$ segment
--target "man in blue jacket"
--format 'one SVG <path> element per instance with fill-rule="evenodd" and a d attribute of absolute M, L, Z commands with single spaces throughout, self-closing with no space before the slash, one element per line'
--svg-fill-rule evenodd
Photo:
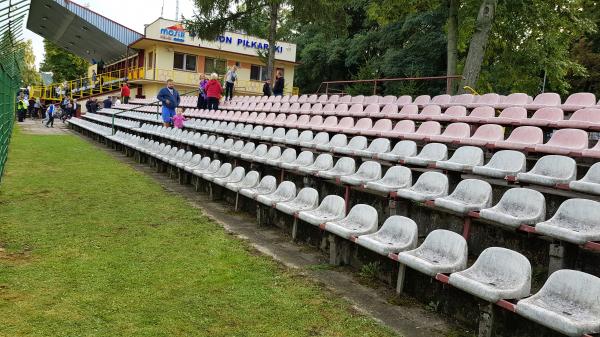
<path fill-rule="evenodd" d="M 167 81 L 167 87 L 161 89 L 158 94 L 157 98 L 162 104 L 162 116 L 163 122 L 165 127 L 170 127 L 172 122 L 172 118 L 175 114 L 176 109 L 180 103 L 180 96 L 176 89 L 174 88 L 174 84 L 172 78 Z"/>

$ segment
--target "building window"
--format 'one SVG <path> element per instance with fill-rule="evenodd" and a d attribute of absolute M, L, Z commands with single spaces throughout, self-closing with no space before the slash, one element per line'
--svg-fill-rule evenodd
<path fill-rule="evenodd" d="M 204 72 L 207 74 L 217 73 L 218 74 L 225 74 L 226 70 L 226 60 L 222 59 L 218 59 L 206 57 L 205 60 L 205 67 Z"/>
<path fill-rule="evenodd" d="M 174 59 L 173 68 L 179 70 L 192 71 L 196 71 L 196 65 L 197 57 L 194 55 L 178 53 L 174 53 Z"/>
<path fill-rule="evenodd" d="M 267 78 L 267 67 L 265 66 L 255 65 L 251 65 L 250 79 L 252 80 L 259 81 L 265 81 Z"/>
<path fill-rule="evenodd" d="M 148 68 L 151 69 L 153 68 L 154 60 L 154 54 L 153 52 L 149 52 L 148 56 L 148 60 L 147 65 L 148 63 Z"/>

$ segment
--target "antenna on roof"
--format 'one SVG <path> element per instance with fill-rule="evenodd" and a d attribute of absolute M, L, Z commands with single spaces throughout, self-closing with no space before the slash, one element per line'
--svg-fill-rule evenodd
<path fill-rule="evenodd" d="M 175 20 L 178 21 L 179 21 L 179 0 L 176 0 L 176 7 Z"/>
<path fill-rule="evenodd" d="M 162 18 L 164 13 L 164 0 L 162 2 L 161 13 L 160 17 Z"/>

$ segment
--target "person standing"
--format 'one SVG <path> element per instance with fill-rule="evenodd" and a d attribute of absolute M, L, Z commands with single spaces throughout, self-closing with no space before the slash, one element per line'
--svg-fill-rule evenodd
<path fill-rule="evenodd" d="M 129 88 L 127 80 L 125 80 L 123 86 L 122 84 L 121 93 L 122 101 L 124 104 L 128 104 L 130 96 L 130 88 Z"/>
<path fill-rule="evenodd" d="M 92 75 L 92 85 L 95 86 L 97 79 L 97 74 L 95 70 L 93 70 Z"/>
<path fill-rule="evenodd" d="M 284 86 L 284 78 L 280 70 L 278 70 L 276 74 L 276 79 L 273 88 L 273 95 L 276 96 L 283 96 Z"/>
<path fill-rule="evenodd" d="M 34 113 L 35 109 L 34 108 L 36 100 L 32 97 L 29 97 L 28 104 L 28 109 L 27 111 L 30 118 L 34 118 L 35 112 Z"/>
<path fill-rule="evenodd" d="M 179 106 L 180 102 L 180 96 L 178 92 L 174 87 L 173 79 L 169 79 L 167 82 L 167 86 L 159 91 L 157 98 L 162 104 L 162 116 L 163 122 L 165 127 L 170 127 L 172 123 L 172 119 L 175 114 L 175 109 Z"/>
<path fill-rule="evenodd" d="M 56 108 L 54 104 L 50 104 L 46 112 L 46 117 L 47 121 L 45 125 L 47 127 L 53 127 L 53 126 L 55 111 Z"/>
<path fill-rule="evenodd" d="M 234 87 L 234 83 L 237 79 L 237 66 L 233 65 L 226 74 L 225 79 L 225 101 L 229 100 L 230 101 L 232 100 Z"/>
<path fill-rule="evenodd" d="M 263 85 L 263 95 L 269 97 L 271 96 L 272 92 L 271 93 L 270 79 L 266 79 Z"/>
<path fill-rule="evenodd" d="M 23 122 L 25 117 L 27 106 L 26 101 L 23 95 L 20 95 L 17 104 L 17 116 L 18 122 Z"/>
<path fill-rule="evenodd" d="M 210 79 L 206 85 L 207 105 L 207 109 L 213 110 L 217 110 L 223 89 L 218 79 L 218 75 L 216 73 L 212 73 Z"/>
<path fill-rule="evenodd" d="M 35 99 L 34 108 L 34 113 L 37 118 L 42 118 L 41 113 L 41 111 L 42 105 L 39 97 Z"/>
<path fill-rule="evenodd" d="M 200 109 L 206 109 L 207 107 L 206 85 L 209 82 L 207 81 L 205 73 L 200 73 L 199 91 L 197 103 L 197 108 Z"/>

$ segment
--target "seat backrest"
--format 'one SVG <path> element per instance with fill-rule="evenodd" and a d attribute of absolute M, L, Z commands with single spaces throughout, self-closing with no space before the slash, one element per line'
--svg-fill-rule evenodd
<path fill-rule="evenodd" d="M 335 108 L 335 110 L 334 110 L 336 114 L 343 115 L 348 113 L 348 104 L 342 103 L 343 104 L 338 104 Z"/>
<path fill-rule="evenodd" d="M 318 192 L 316 189 L 309 187 L 303 187 L 298 193 L 295 199 L 298 203 L 305 205 L 310 205 L 314 208 L 318 206 L 319 196 Z"/>
<path fill-rule="evenodd" d="M 392 215 L 385 220 L 378 232 L 378 237 L 385 238 L 391 242 L 403 242 L 408 243 L 408 249 L 414 249 L 418 242 L 418 228 L 416 223 L 412 219 L 402 216 L 396 215 Z"/>
<path fill-rule="evenodd" d="M 422 123 L 419 128 L 416 132 L 416 134 L 427 135 L 439 135 L 441 131 L 441 126 L 439 122 L 433 121 L 427 121 L 423 123 Z"/>
<path fill-rule="evenodd" d="M 291 199 L 295 197 L 296 195 L 296 186 L 293 182 L 289 181 L 284 181 L 279 184 L 279 185 L 275 191 L 274 194 L 288 198 L 286 199 Z"/>
<path fill-rule="evenodd" d="M 348 110 L 348 113 L 351 114 L 359 114 L 363 113 L 363 104 L 352 104 Z"/>
<path fill-rule="evenodd" d="M 492 106 L 499 103 L 500 101 L 500 95 L 495 93 L 488 93 L 483 95 L 475 97 L 474 103 L 480 104 L 484 104 Z"/>
<path fill-rule="evenodd" d="M 443 195 L 447 195 L 448 191 L 448 180 L 447 176 L 439 172 L 431 171 L 427 171 L 420 176 L 412 187 L 414 190 L 423 191 L 443 193 Z"/>
<path fill-rule="evenodd" d="M 301 115 L 298 117 L 297 124 L 298 125 L 307 125 L 310 121 L 310 115 Z"/>
<path fill-rule="evenodd" d="M 336 104 L 339 100 L 340 96 L 338 95 L 331 95 L 327 101 L 327 103 L 331 103 Z"/>
<path fill-rule="evenodd" d="M 449 161 L 463 164 L 474 165 L 482 165 L 484 160 L 484 154 L 482 149 L 478 147 L 470 146 L 462 146 L 457 149 L 453 154 L 449 160 Z"/>
<path fill-rule="evenodd" d="M 463 138 L 465 139 L 470 137 L 470 125 L 466 123 L 450 123 L 446 128 L 442 134 L 444 136 L 449 136 L 457 138 Z"/>
<path fill-rule="evenodd" d="M 317 157 L 314 161 L 313 165 L 315 168 L 324 169 L 328 169 L 332 167 L 333 167 L 333 157 L 329 154 L 324 153 L 326 154 L 321 154 L 317 156 Z"/>
<path fill-rule="evenodd" d="M 431 102 L 431 97 L 428 95 L 423 95 L 416 97 L 414 101 L 413 102 L 414 105 L 423 105 L 427 104 Z"/>
<path fill-rule="evenodd" d="M 352 99 L 352 96 L 350 95 L 343 95 L 345 96 L 341 96 L 338 102 L 338 104 L 341 103 L 347 104 L 351 103 Z"/>
<path fill-rule="evenodd" d="M 370 143 L 368 147 L 368 151 L 376 153 L 384 153 L 390 151 L 390 140 L 387 138 L 376 138 Z"/>
<path fill-rule="evenodd" d="M 562 304 L 562 302 L 554 303 L 559 300 L 567 300 L 564 304 L 564 308 L 577 308 L 590 311 L 594 318 L 600 316 L 600 307 L 598 304 L 598 299 L 600 296 L 600 278 L 590 274 L 575 270 L 563 269 L 554 272 L 550 275 L 539 292 L 531 297 L 546 297 L 552 300 L 554 305 Z M 557 294 L 561 297 L 557 299 Z"/>
<path fill-rule="evenodd" d="M 556 93 L 542 93 L 538 95 L 537 95 L 534 100 L 532 104 L 544 105 L 551 106 L 560 106 L 561 104 L 561 100 L 560 96 Z"/>
<path fill-rule="evenodd" d="M 471 138 L 476 139 L 480 139 L 494 141 L 499 141 L 504 140 L 504 129 L 502 126 L 495 124 L 485 124 L 478 127 Z"/>
<path fill-rule="evenodd" d="M 354 173 L 356 168 L 356 164 L 354 159 L 349 157 L 341 157 L 335 164 L 333 170 L 338 171 L 353 173 Z"/>
<path fill-rule="evenodd" d="M 319 115 L 315 116 L 312 116 L 308 124 L 311 125 L 319 125 L 323 124 L 323 117 Z"/>
<path fill-rule="evenodd" d="M 507 118 L 519 120 L 526 119 L 527 117 L 527 111 L 525 108 L 521 107 L 509 107 L 505 109 L 500 113 L 499 117 L 502 118 Z"/>
<path fill-rule="evenodd" d="M 388 169 L 385 173 L 382 179 L 383 183 L 391 185 L 397 185 L 398 182 L 406 182 L 408 186 L 412 186 L 412 170 L 404 166 L 393 166 Z"/>
<path fill-rule="evenodd" d="M 575 93 L 570 95 L 565 102 L 564 105 L 570 105 L 587 106 L 591 106 L 595 105 L 596 99 L 595 95 L 593 93 L 583 92 L 578 92 L 580 93 Z"/>
<path fill-rule="evenodd" d="M 369 104 L 364 110 L 364 114 L 376 114 L 380 112 L 379 104 Z M 362 109 L 361 107 L 361 112 L 363 112 Z M 397 105 L 396 108 L 397 110 Z"/>
<path fill-rule="evenodd" d="M 546 107 L 536 110 L 530 119 L 534 120 L 539 120 L 558 121 L 563 120 L 564 116 L 564 113 L 562 109 L 557 107 Z"/>
<path fill-rule="evenodd" d="M 343 117 L 339 122 L 337 126 L 337 128 L 348 129 L 352 128 L 354 125 L 354 118 L 352 117 Z"/>
<path fill-rule="evenodd" d="M 347 136 L 344 134 L 335 134 L 330 140 L 328 145 L 331 146 L 338 147 L 342 147 L 347 145 Z"/>
<path fill-rule="evenodd" d="M 328 96 L 325 94 L 323 94 L 318 97 L 318 102 L 321 103 L 326 103 L 328 100 Z"/>
<path fill-rule="evenodd" d="M 585 108 L 577 110 L 573 113 L 569 119 L 571 121 L 582 121 L 600 124 L 600 109 L 594 108 Z"/>
<path fill-rule="evenodd" d="M 544 176 L 559 178 L 565 178 L 576 177 L 577 167 L 576 163 L 574 159 L 566 156 L 558 155 L 548 155 L 542 157 L 538 159 L 533 168 L 528 172 Z"/>
<path fill-rule="evenodd" d="M 450 261 L 457 261 L 464 268 L 466 266 L 468 255 L 468 248 L 467 243 L 463 236 L 451 231 L 442 229 L 437 229 L 430 232 L 418 249 L 421 250 L 434 251 L 445 257 Z"/>
<path fill-rule="evenodd" d="M 482 252 L 474 263 L 468 270 L 478 270 L 485 274 L 504 281 L 507 281 L 513 285 L 509 286 L 519 288 L 525 286 L 524 292 L 528 294 L 531 286 L 531 265 L 528 259 L 518 252 L 508 249 L 500 247 L 489 247 Z"/>
<path fill-rule="evenodd" d="M 377 210 L 373 207 L 369 205 L 363 204 L 355 204 L 351 209 L 345 219 L 347 221 L 362 228 L 369 228 L 376 229 L 378 220 L 378 214 Z"/>
<path fill-rule="evenodd" d="M 320 132 L 312 139 L 312 143 L 317 144 L 325 144 L 329 142 L 329 134 L 326 132 Z"/>
<path fill-rule="evenodd" d="M 538 191 L 526 188 L 513 188 L 506 191 L 502 196 L 495 208 L 504 213 L 527 216 L 540 214 L 542 218 L 545 217 L 545 208 L 546 208 L 544 195 Z"/>
<path fill-rule="evenodd" d="M 471 103 L 475 100 L 475 96 L 471 94 L 459 94 L 461 95 L 452 96 L 451 99 L 450 103 L 457 104 L 466 104 Z"/>
<path fill-rule="evenodd" d="M 328 195 L 327 197 L 326 195 L 317 209 L 325 212 L 329 214 L 344 215 L 346 210 L 345 203 L 344 199 L 342 197 L 335 195 Z"/>
<path fill-rule="evenodd" d="M 449 197 L 463 201 L 468 204 L 483 204 L 485 209 L 486 208 L 490 207 L 492 202 L 492 189 L 491 185 L 487 182 L 482 180 L 474 179 L 464 179 L 458 183 L 456 187 Z"/>
<path fill-rule="evenodd" d="M 430 103 L 433 104 L 441 105 L 450 103 L 451 97 L 451 96 L 446 94 L 442 94 L 433 97 Z"/>
<path fill-rule="evenodd" d="M 377 162 L 373 161 L 364 161 L 360 166 L 356 172 L 356 174 L 361 176 L 364 177 L 372 179 L 380 179 L 382 173 L 381 164 Z"/>
<path fill-rule="evenodd" d="M 547 144 L 550 145 L 570 148 L 583 149 L 587 149 L 588 143 L 588 134 L 586 131 L 578 129 L 558 129 L 560 130 L 555 130 Z"/>
<path fill-rule="evenodd" d="M 373 124 L 371 119 L 369 118 L 362 118 L 358 120 L 354 126 L 354 129 L 362 130 L 366 130 L 371 128 Z"/>
<path fill-rule="evenodd" d="M 366 148 L 367 146 L 367 138 L 363 136 L 354 136 L 356 137 L 351 138 L 347 145 L 348 148 L 355 149 L 359 149 L 361 150 Z"/>
<path fill-rule="evenodd" d="M 459 117 L 466 116 L 467 112 L 466 107 L 464 106 L 452 106 L 448 108 L 447 108 L 444 113 L 445 116 L 452 116 Z"/>
<path fill-rule="evenodd" d="M 379 131 L 388 131 L 392 130 L 392 124 L 391 120 L 387 119 L 380 119 L 376 121 L 372 128 L 372 130 Z"/>
<path fill-rule="evenodd" d="M 277 128 L 273 133 L 272 137 L 275 138 L 284 138 L 286 135 L 286 130 L 283 128 Z"/>
<path fill-rule="evenodd" d="M 412 97 L 409 95 L 403 95 L 399 97 L 398 97 L 395 103 L 398 105 L 404 105 L 411 104 L 412 102 Z M 414 104 L 418 104 L 420 103 L 416 103 Z"/>
<path fill-rule="evenodd" d="M 513 93 L 509 95 L 500 103 L 502 103 L 507 105 L 516 106 L 522 106 L 527 104 L 530 103 L 529 97 L 527 94 L 523 93 Z"/>
<path fill-rule="evenodd" d="M 596 229 L 596 231 L 600 230 L 600 224 L 597 219 L 600 219 L 600 202 L 586 199 L 574 198 L 565 200 L 559 207 L 555 214 L 549 221 L 553 220 L 557 222 L 570 223 L 575 223 L 583 225 L 588 225 L 590 229 Z"/>
<path fill-rule="evenodd" d="M 529 144 L 541 144 L 543 141 L 543 131 L 539 127 L 531 126 L 521 126 L 514 129 L 506 140 L 508 142 L 522 143 Z"/>
<path fill-rule="evenodd" d="M 254 150 L 252 154 L 257 157 L 263 157 L 267 154 L 268 150 L 268 148 L 266 144 L 259 144 Z"/>
<path fill-rule="evenodd" d="M 447 147 L 445 144 L 437 143 L 428 143 L 423 147 L 417 157 L 424 158 L 439 160 L 445 160 L 447 157 Z"/>
<path fill-rule="evenodd" d="M 392 95 L 386 95 L 388 96 L 380 97 L 379 97 L 377 102 L 373 102 L 380 104 L 378 105 L 395 104 L 397 101 L 397 97 Z"/>
<path fill-rule="evenodd" d="M 409 140 L 402 140 L 395 144 L 395 145 L 391 152 L 394 154 L 401 156 L 407 157 L 408 156 L 413 156 L 417 154 L 417 146 L 416 142 Z"/>
<path fill-rule="evenodd" d="M 381 111 L 382 114 L 397 114 L 399 110 L 398 109 L 398 105 L 392 104 L 388 104 L 384 106 L 383 107 Z M 417 106 L 417 110 L 418 112 L 418 108 Z"/>
<path fill-rule="evenodd" d="M 298 140 L 301 142 L 309 142 L 313 140 L 313 132 L 310 130 L 304 130 L 306 131 L 302 131 L 298 137 Z"/>
<path fill-rule="evenodd" d="M 600 184 L 600 162 L 594 164 L 590 167 L 585 175 L 581 180 L 589 183 L 593 183 Z"/>
<path fill-rule="evenodd" d="M 484 118 L 491 118 L 495 116 L 495 111 L 493 107 L 489 106 L 484 106 L 480 107 L 477 107 L 470 112 L 469 117 Z"/>
<path fill-rule="evenodd" d="M 352 104 L 363 104 L 365 97 L 362 95 L 358 95 L 356 96 L 352 96 L 351 101 Z"/>
<path fill-rule="evenodd" d="M 427 116 L 433 116 L 440 115 L 441 113 L 441 107 L 438 105 L 428 105 L 424 107 L 420 114 L 420 115 Z"/>
<path fill-rule="evenodd" d="M 394 132 L 405 133 L 414 133 L 415 131 L 415 125 L 414 121 L 410 120 L 402 120 L 398 122 L 397 122 L 393 129 Z"/>
<path fill-rule="evenodd" d="M 314 156 L 313 152 L 309 151 L 302 151 L 298 156 L 295 161 L 295 163 L 308 166 L 309 165 L 311 165 L 314 161 Z"/>
<path fill-rule="evenodd" d="M 330 116 L 326 117 L 322 125 L 325 126 L 335 126 L 338 124 L 338 120 L 336 116 Z"/>

